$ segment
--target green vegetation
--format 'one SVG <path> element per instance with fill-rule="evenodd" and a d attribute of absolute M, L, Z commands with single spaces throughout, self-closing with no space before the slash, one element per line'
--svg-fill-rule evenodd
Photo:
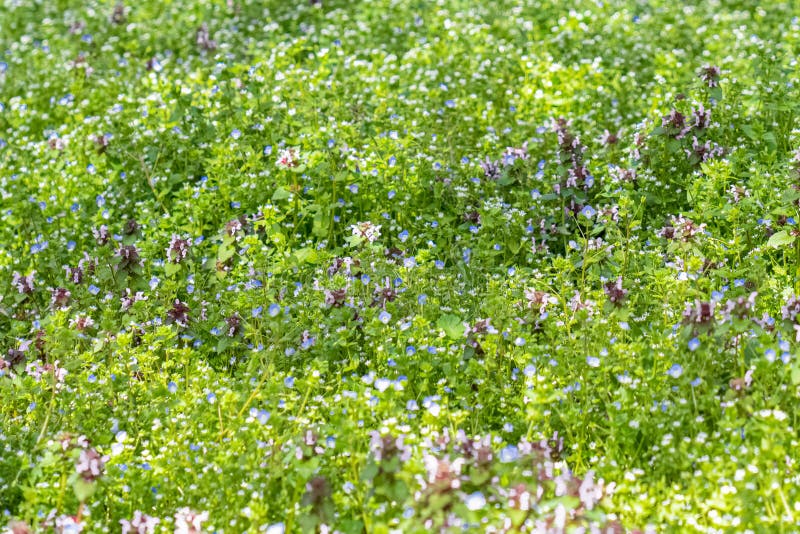
<path fill-rule="evenodd" d="M 799 14 L 791 2 L 625 0 L 561 2 L 374 1 L 142 0 L 124 5 L 106 1 L 4 0 L 0 2 L 0 514 L 8 532 L 238 533 L 243 532 L 788 532 L 800 529 L 800 255 Z"/>

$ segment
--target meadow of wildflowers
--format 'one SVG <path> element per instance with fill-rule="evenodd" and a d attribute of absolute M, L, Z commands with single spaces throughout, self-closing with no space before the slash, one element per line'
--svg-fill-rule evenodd
<path fill-rule="evenodd" d="M 0 0 L 0 533 L 125 533 L 708 532 L 800 532 L 800 301 L 800 9 L 793 2 L 726 0 L 686 3 L 669 0 L 414 1 L 110 0 Z"/>

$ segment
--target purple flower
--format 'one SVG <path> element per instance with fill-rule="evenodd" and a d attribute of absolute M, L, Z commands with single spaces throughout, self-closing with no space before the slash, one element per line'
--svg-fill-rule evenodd
<path fill-rule="evenodd" d="M 711 65 L 707 65 L 702 67 L 698 75 L 708 86 L 710 88 L 719 87 L 719 79 L 721 72 L 720 67 Z"/>
<path fill-rule="evenodd" d="M 139 251 L 135 245 L 123 245 L 118 249 L 117 254 L 119 258 L 118 269 L 122 271 L 131 272 L 142 265 L 142 261 L 139 254 Z"/>
<path fill-rule="evenodd" d="M 15 271 L 12 277 L 12 283 L 16 288 L 20 294 L 29 294 L 33 293 L 34 289 L 34 283 L 35 271 L 30 274 L 26 276 L 21 275 Z"/>
<path fill-rule="evenodd" d="M 210 34 L 206 23 L 202 23 L 202 25 L 197 29 L 195 41 L 197 46 L 200 50 L 205 52 L 214 51 L 217 47 L 216 41 L 210 38 Z"/>
<path fill-rule="evenodd" d="M 96 242 L 99 246 L 103 246 L 107 244 L 111 237 L 109 230 L 106 224 L 92 230 L 92 233 L 94 237 Z"/>
<path fill-rule="evenodd" d="M 167 249 L 166 249 L 168 260 L 173 263 L 177 264 L 182 262 L 188 255 L 191 244 L 191 240 L 182 238 L 174 234 Z"/>
<path fill-rule="evenodd" d="M 167 313 L 167 323 L 174 323 L 181 327 L 188 327 L 190 309 L 186 303 L 179 300 L 180 299 L 175 299 L 173 306 Z"/>
<path fill-rule="evenodd" d="M 68 289 L 59 287 L 51 290 L 51 304 L 54 309 L 62 309 L 66 308 L 69 304 L 71 297 L 71 293 Z"/>
<path fill-rule="evenodd" d="M 227 331 L 226 332 L 228 337 L 234 337 L 240 332 L 241 328 L 241 318 L 235 313 L 225 318 L 226 327 Z"/>
<path fill-rule="evenodd" d="M 622 288 L 622 278 L 620 275 L 616 280 L 608 282 L 604 286 L 604 290 L 610 302 L 618 306 L 620 305 L 625 298 L 628 292 L 628 291 Z"/>

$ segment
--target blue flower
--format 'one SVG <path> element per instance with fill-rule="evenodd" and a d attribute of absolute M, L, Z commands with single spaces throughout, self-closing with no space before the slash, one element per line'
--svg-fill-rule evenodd
<path fill-rule="evenodd" d="M 695 337 L 688 342 L 688 347 L 690 351 L 694 351 L 698 348 L 700 347 L 701 343 L 697 337 Z"/>
<path fill-rule="evenodd" d="M 290 376 L 289 376 L 284 379 L 284 386 L 288 388 L 293 388 L 294 386 L 295 381 L 294 377 Z"/>
<path fill-rule="evenodd" d="M 666 373 L 671 377 L 676 379 L 680 377 L 682 375 L 683 371 L 683 370 L 682 366 L 676 363 L 672 365 L 670 369 Z"/>
<path fill-rule="evenodd" d="M 484 508 L 486 504 L 486 500 L 484 496 L 481 492 L 477 491 L 467 496 L 465 504 L 467 508 L 471 511 L 476 511 Z"/>
<path fill-rule="evenodd" d="M 407 230 L 403 230 L 398 236 L 401 242 L 405 242 L 407 240 L 409 236 L 409 232 Z"/>
<path fill-rule="evenodd" d="M 268 309 L 268 313 L 270 317 L 275 317 L 280 313 L 281 309 L 281 308 L 278 304 L 274 303 L 270 305 Z"/>
<path fill-rule="evenodd" d="M 384 310 L 379 314 L 378 319 L 384 324 L 388 324 L 391 318 L 392 317 L 390 313 Z"/>
<path fill-rule="evenodd" d="M 270 418 L 271 415 L 269 411 L 263 409 L 251 408 L 249 412 L 251 417 L 252 417 L 262 425 L 266 424 Z"/>
<path fill-rule="evenodd" d="M 513 445 L 509 445 L 500 450 L 499 457 L 501 463 L 508 463 L 516 461 L 519 457 L 519 451 L 517 447 Z"/>

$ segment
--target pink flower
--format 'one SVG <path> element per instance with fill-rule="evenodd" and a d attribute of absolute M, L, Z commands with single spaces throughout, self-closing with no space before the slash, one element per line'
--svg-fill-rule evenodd
<path fill-rule="evenodd" d="M 161 521 L 157 518 L 148 516 L 137 510 L 131 520 L 120 520 L 122 534 L 127 534 L 131 533 L 138 534 L 149 534 L 154 532 L 155 526 Z"/>
<path fill-rule="evenodd" d="M 209 515 L 207 511 L 199 513 L 193 511 L 186 506 L 175 513 L 175 534 L 199 534 L 202 532 L 201 528 L 201 524 L 208 519 Z"/>
<path fill-rule="evenodd" d="M 98 479 L 103 474 L 105 465 L 109 458 L 108 456 L 101 456 L 94 448 L 90 448 L 81 451 L 76 468 L 77 472 L 83 477 L 83 479 L 90 482 Z"/>
<path fill-rule="evenodd" d="M 293 168 L 299 166 L 299 150 L 296 148 L 287 148 L 279 152 L 278 159 L 276 163 L 277 166 L 283 168 Z"/>

